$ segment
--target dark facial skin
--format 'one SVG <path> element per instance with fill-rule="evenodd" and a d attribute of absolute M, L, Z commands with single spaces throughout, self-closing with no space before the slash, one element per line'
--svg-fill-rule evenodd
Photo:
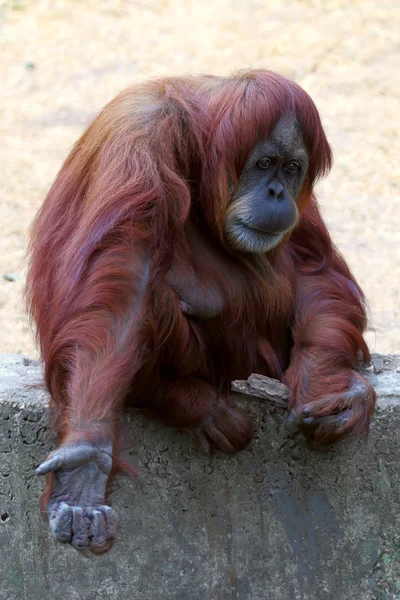
<path fill-rule="evenodd" d="M 229 245 L 239 251 L 253 253 L 265 253 L 272 249 L 282 240 L 283 236 L 295 226 L 298 216 L 296 202 L 300 194 L 308 168 L 308 154 L 304 144 L 299 126 L 294 116 L 288 114 L 279 121 L 268 138 L 260 141 L 253 150 L 245 165 L 239 182 L 238 189 L 231 202 L 225 224 L 225 231 Z"/>
<path fill-rule="evenodd" d="M 252 151 L 244 167 L 237 190 L 232 199 L 225 222 L 225 231 L 229 245 L 238 251 L 250 253 L 266 253 L 277 245 L 282 239 L 285 233 L 293 228 L 297 222 L 298 214 L 296 203 L 302 188 L 308 168 L 308 154 L 304 144 L 298 123 L 292 115 L 287 115 L 278 122 L 268 138 L 260 141 Z M 167 277 L 167 281 L 179 296 L 182 312 L 186 315 L 204 320 L 216 317 L 223 311 L 223 296 L 220 288 L 205 277 L 201 284 L 193 273 L 184 272 L 178 265 L 174 265 Z M 200 250 L 206 257 L 206 246 Z M 192 239 L 196 239 L 196 232 L 193 230 Z M 210 254 L 208 260 L 214 260 Z"/>

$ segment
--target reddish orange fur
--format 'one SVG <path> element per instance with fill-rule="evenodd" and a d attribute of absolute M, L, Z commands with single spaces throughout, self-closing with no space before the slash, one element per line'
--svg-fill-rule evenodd
<path fill-rule="evenodd" d="M 346 264 L 335 249 L 320 216 L 312 190 L 315 179 L 330 170 L 331 153 L 315 107 L 308 95 L 294 83 L 267 71 L 256 71 L 229 78 L 206 77 L 155 81 L 128 89 L 107 105 L 77 143 L 56 178 L 33 227 L 27 294 L 31 315 L 36 324 L 56 428 L 61 442 L 113 436 L 117 444 L 120 414 L 126 399 L 181 426 L 196 426 L 207 418 L 218 393 L 227 393 L 231 379 L 244 378 L 255 371 L 285 380 L 292 391 L 291 406 L 298 406 L 329 393 L 346 389 L 359 355 L 370 358 L 362 334 L 365 324 L 363 297 Z M 237 183 L 242 166 L 255 143 L 288 111 L 296 113 L 310 157 L 310 167 L 299 203 L 300 221 L 290 238 L 267 256 L 241 255 L 230 250 L 223 240 L 223 221 L 229 200 L 229 188 Z M 207 321 L 189 320 L 182 314 L 177 296 L 164 280 L 173 262 L 194 269 L 200 281 L 214 281 L 223 292 L 225 310 L 220 320 Z M 367 427 L 372 409 L 370 405 L 360 420 L 358 430 Z"/>

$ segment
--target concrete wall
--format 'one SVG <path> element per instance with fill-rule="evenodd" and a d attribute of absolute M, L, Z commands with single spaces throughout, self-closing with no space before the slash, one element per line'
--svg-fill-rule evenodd
<path fill-rule="evenodd" d="M 39 516 L 37 502 L 43 482 L 32 473 L 50 448 L 46 435 L 46 394 L 26 385 L 40 379 L 40 367 L 20 356 L 3 355 L 0 359 L 0 600 L 137 600 L 396 600 L 400 598 L 400 357 L 374 357 L 374 367 L 368 374 L 378 392 L 379 406 L 368 441 L 356 440 L 319 454 L 308 451 L 301 437 L 290 438 L 282 428 L 283 411 L 262 400 L 240 399 L 254 415 L 258 432 L 249 449 L 232 458 L 216 453 L 209 458 L 194 450 L 186 434 L 163 428 L 132 412 L 125 417 L 130 460 L 140 468 L 137 483 L 119 477 L 111 498 L 121 520 L 120 536 L 109 555 L 85 558 L 66 546 L 56 545 Z"/>

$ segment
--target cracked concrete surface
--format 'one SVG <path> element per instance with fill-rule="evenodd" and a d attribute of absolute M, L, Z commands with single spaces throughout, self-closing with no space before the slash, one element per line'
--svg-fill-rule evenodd
<path fill-rule="evenodd" d="M 41 366 L 20 356 L 0 355 L 0 597 L 9 600 L 115 600 L 122 597 L 132 600 L 310 600 L 399 600 L 400 596 L 400 517 L 399 506 L 400 484 L 400 357 L 375 355 L 368 376 L 378 392 L 378 408 L 368 440 L 349 441 L 324 453 L 310 453 L 301 437 L 290 437 L 283 431 L 283 411 L 262 400 L 235 396 L 253 414 L 256 424 L 256 437 L 248 449 L 231 458 L 216 452 L 209 457 L 193 449 L 187 435 L 156 424 L 131 411 L 125 416 L 126 456 L 138 469 L 137 481 L 119 477 L 114 484 L 111 499 L 120 519 L 119 537 L 109 555 L 88 559 L 54 542 L 40 517 L 37 503 L 43 482 L 33 472 L 53 444 L 47 433 L 46 393 L 28 385 L 41 380 Z"/>

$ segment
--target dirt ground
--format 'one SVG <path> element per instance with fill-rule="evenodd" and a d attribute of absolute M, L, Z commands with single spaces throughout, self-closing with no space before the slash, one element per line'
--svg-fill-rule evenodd
<path fill-rule="evenodd" d="M 24 257 L 28 227 L 70 147 L 103 104 L 131 82 L 154 75 L 205 72 L 224 75 L 241 67 L 267 67 L 297 80 L 316 101 L 335 153 L 335 167 L 327 180 L 319 186 L 319 198 L 334 239 L 355 272 L 369 300 L 372 324 L 366 336 L 372 350 L 383 352 L 400 352 L 400 116 L 400 50 L 399 5 L 397 0 L 267 0 L 158 0 L 26 0 L 0 1 L 0 289 L 1 351 L 36 355 L 32 334 L 25 318 L 22 297 L 26 265 Z"/>

